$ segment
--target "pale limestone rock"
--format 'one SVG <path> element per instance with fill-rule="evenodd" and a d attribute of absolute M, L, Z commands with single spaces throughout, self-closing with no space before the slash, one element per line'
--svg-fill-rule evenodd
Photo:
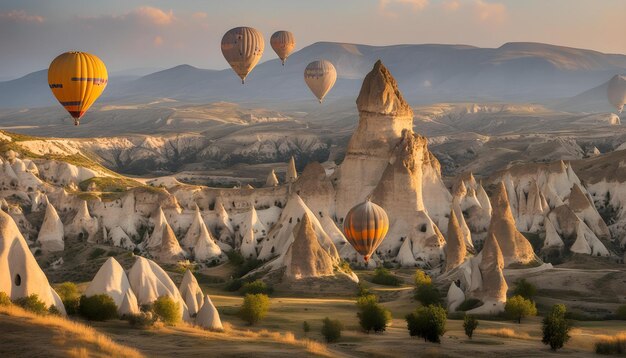
<path fill-rule="evenodd" d="M 203 303 L 202 307 L 198 313 L 196 319 L 196 324 L 206 329 L 213 331 L 223 331 L 223 326 L 219 314 L 217 310 L 210 299 L 209 295 L 206 295 Z"/>
<path fill-rule="evenodd" d="M 295 165 L 295 160 L 293 156 L 292 156 L 288 164 L 286 175 L 286 182 L 288 183 L 292 183 L 296 181 L 298 177 L 297 171 Z"/>
<path fill-rule="evenodd" d="M 134 310 L 138 306 L 136 298 L 130 286 L 130 284 L 122 266 L 111 256 L 101 267 L 85 291 L 85 296 L 90 297 L 96 295 L 105 294 L 111 297 L 120 311 Z M 120 312 L 121 315 L 129 312 Z M 125 299 L 129 302 L 124 302 Z"/>
<path fill-rule="evenodd" d="M 333 275 L 334 271 L 333 265 L 338 261 L 338 257 L 332 258 L 327 251 L 322 248 L 318 241 L 309 216 L 305 213 L 301 219 L 300 223 L 294 228 L 294 240 L 291 244 L 285 255 L 284 264 L 286 268 L 284 278 L 288 280 L 297 280 L 305 278 L 326 276 Z"/>
<path fill-rule="evenodd" d="M 202 307 L 203 303 L 203 293 L 195 277 L 191 271 L 187 270 L 184 275 L 179 287 L 179 291 L 181 296 L 184 300 L 188 308 L 190 316 L 196 315 Z"/>
<path fill-rule="evenodd" d="M 273 169 L 268 175 L 265 185 L 267 187 L 273 187 L 279 185 L 279 181 Z"/>
<path fill-rule="evenodd" d="M 447 295 L 447 306 L 448 312 L 455 312 L 458 307 L 465 301 L 465 295 L 463 291 L 453 281 L 450 285 Z"/>
<path fill-rule="evenodd" d="M 452 210 L 450 214 L 450 219 L 448 223 L 448 227 L 445 250 L 446 260 L 445 271 L 449 271 L 462 264 L 465 260 L 467 250 L 463 236 L 454 210 Z"/>
<path fill-rule="evenodd" d="M 38 235 L 37 242 L 41 244 L 42 250 L 46 252 L 55 252 L 64 250 L 64 229 L 63 224 L 56 210 L 51 203 L 47 202 L 46 211 L 43 222 Z"/>

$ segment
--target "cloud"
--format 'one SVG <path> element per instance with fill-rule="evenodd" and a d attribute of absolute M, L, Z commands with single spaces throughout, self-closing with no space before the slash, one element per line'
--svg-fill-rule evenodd
<path fill-rule="evenodd" d="M 461 5 L 459 0 L 449 0 L 447 1 L 445 1 L 442 3 L 442 7 L 447 11 L 455 11 L 459 9 Z"/>
<path fill-rule="evenodd" d="M 175 19 L 174 15 L 172 10 L 166 12 L 158 8 L 148 6 L 144 6 L 133 10 L 131 14 L 136 17 L 143 21 L 156 25 L 168 25 L 172 23 Z"/>
<path fill-rule="evenodd" d="M 198 20 L 206 19 L 208 16 L 209 15 L 205 12 L 196 12 L 192 14 L 192 17 L 195 19 L 200 19 Z"/>
<path fill-rule="evenodd" d="M 498 3 L 493 3 L 487 2 L 483 0 L 474 0 L 472 5 L 474 14 L 479 21 L 486 22 L 501 22 L 505 20 L 507 16 L 507 10 L 504 4 Z"/>
<path fill-rule="evenodd" d="M 429 0 L 379 0 L 379 9 L 383 14 L 387 15 L 396 16 L 406 10 L 406 8 L 414 12 L 420 11 L 426 8 L 429 4 Z"/>
<path fill-rule="evenodd" d="M 27 22 L 44 23 L 44 17 L 37 15 L 29 15 L 26 11 L 22 10 L 13 10 L 8 12 L 0 12 L 0 19 L 5 20 L 17 22 Z"/>
<path fill-rule="evenodd" d="M 153 45 L 156 47 L 160 47 L 163 43 L 163 38 L 160 36 L 155 36 L 153 40 Z"/>

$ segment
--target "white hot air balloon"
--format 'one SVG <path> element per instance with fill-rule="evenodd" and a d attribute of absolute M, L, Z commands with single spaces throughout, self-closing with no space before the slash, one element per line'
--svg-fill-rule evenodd
<path fill-rule="evenodd" d="M 304 78 L 306 83 L 310 89 L 318 99 L 321 104 L 326 95 L 335 84 L 337 77 L 337 73 L 335 68 L 332 63 L 326 60 L 318 60 L 320 61 L 315 61 L 308 64 L 304 72 Z"/>
<path fill-rule="evenodd" d="M 226 32 L 221 41 L 221 48 L 223 55 L 232 68 L 241 79 L 243 84 L 247 76 L 260 60 L 263 54 L 264 48 L 264 41 L 262 33 L 255 29 L 250 27 L 237 27 Z"/>
<path fill-rule="evenodd" d="M 607 94 L 609 102 L 621 113 L 626 102 L 626 75 L 616 75 L 609 81 Z"/>

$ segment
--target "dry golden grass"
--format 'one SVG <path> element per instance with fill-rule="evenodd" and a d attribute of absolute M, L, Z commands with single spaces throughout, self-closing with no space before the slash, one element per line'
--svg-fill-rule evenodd
<path fill-rule="evenodd" d="M 72 321 L 60 316 L 52 315 L 43 316 L 32 313 L 14 305 L 0 307 L 0 314 L 22 319 L 31 325 L 45 328 L 48 332 L 53 331 L 62 332 L 63 336 L 60 340 L 64 340 L 68 344 L 75 345 L 66 352 L 68 356 L 77 357 L 84 357 L 93 356 L 93 353 L 86 347 L 75 347 L 76 343 L 92 347 L 97 349 L 101 355 L 105 356 L 126 357 L 142 357 L 144 356 L 135 349 L 118 344 L 105 335 L 98 332 L 93 328 L 78 322 Z"/>
<path fill-rule="evenodd" d="M 515 330 L 508 328 L 501 328 L 497 329 L 480 329 L 476 330 L 476 333 L 490 335 L 502 338 L 525 339 L 531 339 L 531 337 L 528 333 L 524 332 L 516 332 Z"/>
<path fill-rule="evenodd" d="M 611 336 L 612 335 L 597 335 L 598 339 L 595 343 L 595 349 L 596 353 L 605 354 L 615 354 L 617 355 L 626 354 L 626 331 L 623 331 Z"/>

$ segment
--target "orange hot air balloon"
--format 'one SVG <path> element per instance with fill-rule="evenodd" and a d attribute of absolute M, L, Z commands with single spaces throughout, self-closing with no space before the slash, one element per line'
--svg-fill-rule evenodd
<path fill-rule="evenodd" d="M 389 222 L 388 217 L 383 208 L 378 205 L 373 203 L 369 199 L 362 203 L 357 205 L 348 212 L 344 221 L 344 231 L 348 241 L 358 253 L 364 256 L 364 259 L 367 263 L 371 256 L 382 242 L 389 229 Z"/>
<path fill-rule="evenodd" d="M 241 79 L 243 84 L 246 78 L 262 57 L 264 50 L 264 41 L 262 33 L 255 29 L 250 27 L 238 27 L 230 30 L 224 34 L 221 43 L 221 49 L 224 57 L 232 68 Z"/>
<path fill-rule="evenodd" d="M 276 31 L 271 37 L 270 42 L 271 46 L 282 62 L 283 67 L 287 58 L 294 49 L 296 44 L 294 35 L 288 31 Z"/>
<path fill-rule="evenodd" d="M 74 51 L 64 53 L 55 58 L 50 65 L 48 73 L 48 80 L 49 86 L 53 94 L 60 103 L 70 114 L 74 119 L 74 124 L 78 125 L 81 118 L 103 92 L 108 82 L 108 74 L 105 65 L 97 56 L 82 52 L 75 52 Z"/>

